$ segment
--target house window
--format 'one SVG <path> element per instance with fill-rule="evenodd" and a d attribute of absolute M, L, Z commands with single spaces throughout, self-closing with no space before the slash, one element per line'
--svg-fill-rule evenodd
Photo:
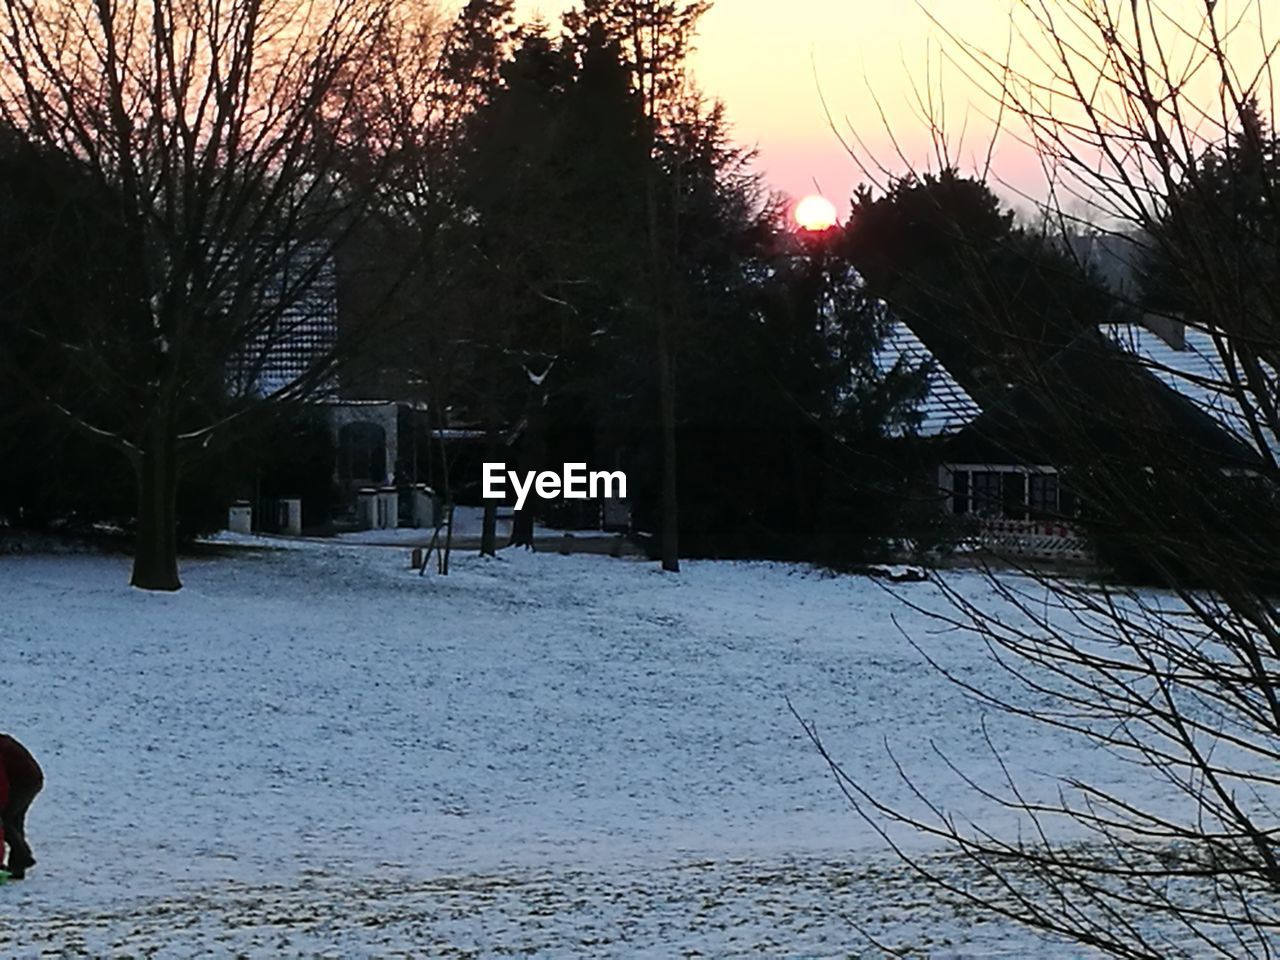
<path fill-rule="evenodd" d="M 1057 475 L 1047 474 L 1034 474 L 1029 477 L 1029 504 L 1033 518 L 1038 519 L 1056 518 L 1060 515 L 1059 498 L 1059 483 Z"/>
<path fill-rule="evenodd" d="M 969 510 L 969 489 L 970 473 L 966 470 L 960 470 L 952 472 L 952 512 L 958 515 L 967 514 Z"/>
<path fill-rule="evenodd" d="M 970 484 L 972 499 L 972 512 L 977 515 L 987 517 L 999 517 L 1002 512 L 1002 493 L 1001 476 L 1000 472 L 984 471 L 973 471 L 970 477 Z"/>

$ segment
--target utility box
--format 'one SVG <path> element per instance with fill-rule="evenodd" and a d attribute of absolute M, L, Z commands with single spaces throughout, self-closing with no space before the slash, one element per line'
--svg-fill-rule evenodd
<path fill-rule="evenodd" d="M 249 502 L 241 500 L 234 503 L 228 510 L 228 518 L 227 529 L 232 533 L 250 534 L 252 530 L 252 520 L 253 510 Z"/>
<path fill-rule="evenodd" d="M 287 498 L 280 501 L 281 532 L 290 536 L 300 536 L 302 531 L 302 500 L 297 498 Z"/>

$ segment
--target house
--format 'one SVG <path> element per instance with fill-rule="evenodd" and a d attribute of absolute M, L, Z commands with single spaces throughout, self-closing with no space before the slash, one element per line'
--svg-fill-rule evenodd
<path fill-rule="evenodd" d="M 420 501 L 407 486 L 416 480 L 416 426 L 426 424 L 426 403 L 400 381 L 381 375 L 386 358 L 396 352 L 395 329 L 386 320 L 387 299 L 371 280 L 367 266 L 368 251 L 349 242 L 338 246 L 318 241 L 297 246 L 277 277 L 269 278 L 261 297 L 268 306 L 274 300 L 279 310 L 229 366 L 227 389 L 232 396 L 250 398 L 301 396 L 310 412 L 320 413 L 315 426 L 327 436 L 332 450 L 331 477 L 306 485 L 311 491 L 305 511 L 295 505 L 302 495 L 297 476 L 277 489 L 255 484 L 254 528 L 298 530 L 300 513 L 308 516 L 308 527 L 334 519 L 360 526 L 394 527 L 403 519 L 416 523 L 415 508 Z M 351 361 L 351 344 L 359 344 L 361 362 L 336 365 L 340 348 Z M 275 518 L 293 516 L 288 524 Z"/>
<path fill-rule="evenodd" d="M 1061 487 L 1057 468 L 1049 458 L 1018 452 L 1017 447 L 991 435 L 993 419 L 905 322 L 894 321 L 877 355 L 877 365 L 885 371 L 899 361 L 927 369 L 926 392 L 918 407 L 919 420 L 914 432 L 936 448 L 928 486 L 937 498 L 941 509 L 964 525 L 973 544 L 998 553 L 1053 560 L 1086 560 L 1086 545 L 1069 523 L 1076 507 L 1070 491 Z"/>
<path fill-rule="evenodd" d="M 1017 384 L 979 406 L 955 374 L 939 364 L 923 342 L 899 322 L 886 340 L 884 363 L 900 356 L 932 365 L 928 394 L 921 408 L 920 434 L 936 445 L 936 486 L 944 511 L 964 521 L 976 543 L 995 552 L 1037 559 L 1083 560 L 1089 557 L 1076 522 L 1082 508 L 1080 486 L 1087 486 L 1092 465 L 1105 461 L 1110 472 L 1127 468 L 1149 475 L 1158 469 L 1191 473 L 1208 469 L 1226 475 L 1245 473 L 1261 465 L 1241 410 L 1232 401 L 1209 344 L 1193 333 L 1178 338 L 1140 326 L 1107 324 L 1084 332 Z"/>
<path fill-rule="evenodd" d="M 317 412 L 333 453 L 327 495 L 311 499 L 324 502 L 324 517 L 309 509 L 309 526 L 322 523 L 359 528 L 422 525 L 435 520 L 424 516 L 437 491 L 461 503 L 479 504 L 481 467 L 489 452 L 491 439 L 482 424 L 466 419 L 467 410 L 437 409 L 427 374 L 439 358 L 414 353 L 427 340 L 420 336 L 423 306 L 429 295 L 416 274 L 413 241 L 384 226 L 368 221 L 337 246 L 313 245 L 300 249 L 296 264 L 310 281 L 291 289 L 283 277 L 272 289 L 290 290 L 291 301 L 267 336 L 258 337 L 237 368 L 231 389 L 259 397 L 274 395 L 314 373 L 318 364 L 342 355 L 333 372 L 303 392 L 308 414 Z M 258 492 L 260 519 L 283 515 L 273 500 L 298 498 L 297 490 L 275 489 Z M 504 451 L 517 441 L 527 426 L 523 421 L 503 428 L 494 442 Z M 530 373 L 535 388 L 542 381 Z"/>

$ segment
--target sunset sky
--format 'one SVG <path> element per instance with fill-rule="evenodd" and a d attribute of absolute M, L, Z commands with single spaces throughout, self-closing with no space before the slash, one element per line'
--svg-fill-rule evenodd
<path fill-rule="evenodd" d="M 823 110 L 823 96 L 846 140 L 852 128 L 866 145 L 861 158 L 871 168 L 878 161 L 897 175 L 908 167 L 896 154 L 895 140 L 914 165 L 929 165 L 932 153 L 925 123 L 914 93 L 944 92 L 952 159 L 966 172 L 982 167 L 992 129 L 993 104 L 946 55 L 957 47 L 930 18 L 930 14 L 971 45 L 1000 57 L 1011 48 L 1015 67 L 1043 76 L 1025 42 L 1010 38 L 1013 22 L 1027 26 L 1037 48 L 1043 50 L 1044 40 L 1024 16 L 1013 16 L 1019 0 L 717 0 L 703 21 L 691 67 L 700 89 L 726 103 L 736 141 L 759 148 L 759 166 L 771 186 L 797 198 L 821 190 L 844 214 L 852 189 L 866 178 L 830 128 Z M 1006 132 L 993 154 L 992 184 L 1008 202 L 1027 211 L 1045 192 L 1044 178 L 1033 152 Z M 1232 62 L 1244 76 L 1258 65 L 1260 50 L 1280 39 L 1274 23 L 1258 24 L 1269 5 L 1251 0 L 1216 0 L 1215 23 L 1238 26 L 1230 46 Z M 1163 19 L 1163 41 L 1174 56 L 1192 53 L 1186 37 L 1203 27 L 1205 0 L 1163 0 L 1156 8 Z M 572 0 L 517 0 L 522 14 L 554 21 Z M 1196 75 L 1197 99 L 1214 100 L 1217 81 L 1211 68 Z M 1123 0 L 1111 0 L 1112 11 L 1128 10 Z M 895 136 L 889 137 L 881 107 Z"/>
<path fill-rule="evenodd" d="M 842 210 L 854 185 L 865 178 L 832 131 L 823 110 L 823 98 L 846 141 L 852 126 L 871 152 L 862 158 L 869 166 L 873 157 L 898 172 L 903 168 L 881 118 L 878 98 L 904 151 L 917 163 L 928 160 L 928 137 L 912 95 L 913 82 L 925 89 L 931 63 L 936 81 L 940 60 L 940 36 L 925 14 L 910 0 L 799 0 L 766 3 L 760 0 L 719 0 L 705 19 L 694 66 L 699 86 L 726 102 L 739 141 L 758 145 L 761 166 L 774 187 L 796 196 L 815 191 L 815 183 Z M 997 49 L 1004 49 L 1009 22 L 1006 4 L 1000 0 L 947 0 L 931 4 L 947 18 L 956 17 L 971 39 L 989 39 Z M 948 117 L 954 124 L 976 94 L 954 67 L 944 67 L 943 77 L 949 90 Z M 999 171 L 1024 189 L 1034 186 L 1030 158 L 1009 143 L 1008 156 L 1000 157 Z M 989 124 L 973 111 L 964 154 L 984 153 Z"/>
<path fill-rule="evenodd" d="M 815 183 L 842 211 L 862 174 L 826 123 L 819 89 L 842 127 L 847 119 L 886 166 L 901 169 L 871 93 L 879 96 L 899 138 L 917 162 L 927 158 L 927 137 L 911 101 L 912 77 L 921 82 L 933 63 L 935 87 L 940 56 L 940 35 L 913 0 L 718 0 L 704 19 L 692 65 L 701 90 L 726 102 L 737 141 L 759 148 L 759 164 L 771 186 L 797 197 L 815 192 Z M 1003 50 L 1009 25 L 1008 0 L 931 0 L 929 7 L 964 30 L 967 37 Z M 1040 181 L 1032 158 L 1011 142 L 1000 151 L 997 170 L 1019 189 L 1035 191 Z M 948 114 L 958 130 L 971 92 L 957 70 L 944 67 L 943 80 L 949 91 Z M 985 152 L 987 124 L 973 112 L 962 160 Z M 523 0 L 522 13 L 552 20 L 569 4 L 560 0 Z"/>

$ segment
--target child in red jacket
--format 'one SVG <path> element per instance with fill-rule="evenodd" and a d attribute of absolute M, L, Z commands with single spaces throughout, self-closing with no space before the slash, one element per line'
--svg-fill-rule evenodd
<path fill-rule="evenodd" d="M 25 836 L 25 815 L 32 802 L 43 786 L 43 773 L 37 761 L 21 743 L 7 734 L 0 734 L 0 853 L 6 840 L 9 845 L 8 873 L 14 879 L 24 878 L 26 869 L 36 863 Z"/>

